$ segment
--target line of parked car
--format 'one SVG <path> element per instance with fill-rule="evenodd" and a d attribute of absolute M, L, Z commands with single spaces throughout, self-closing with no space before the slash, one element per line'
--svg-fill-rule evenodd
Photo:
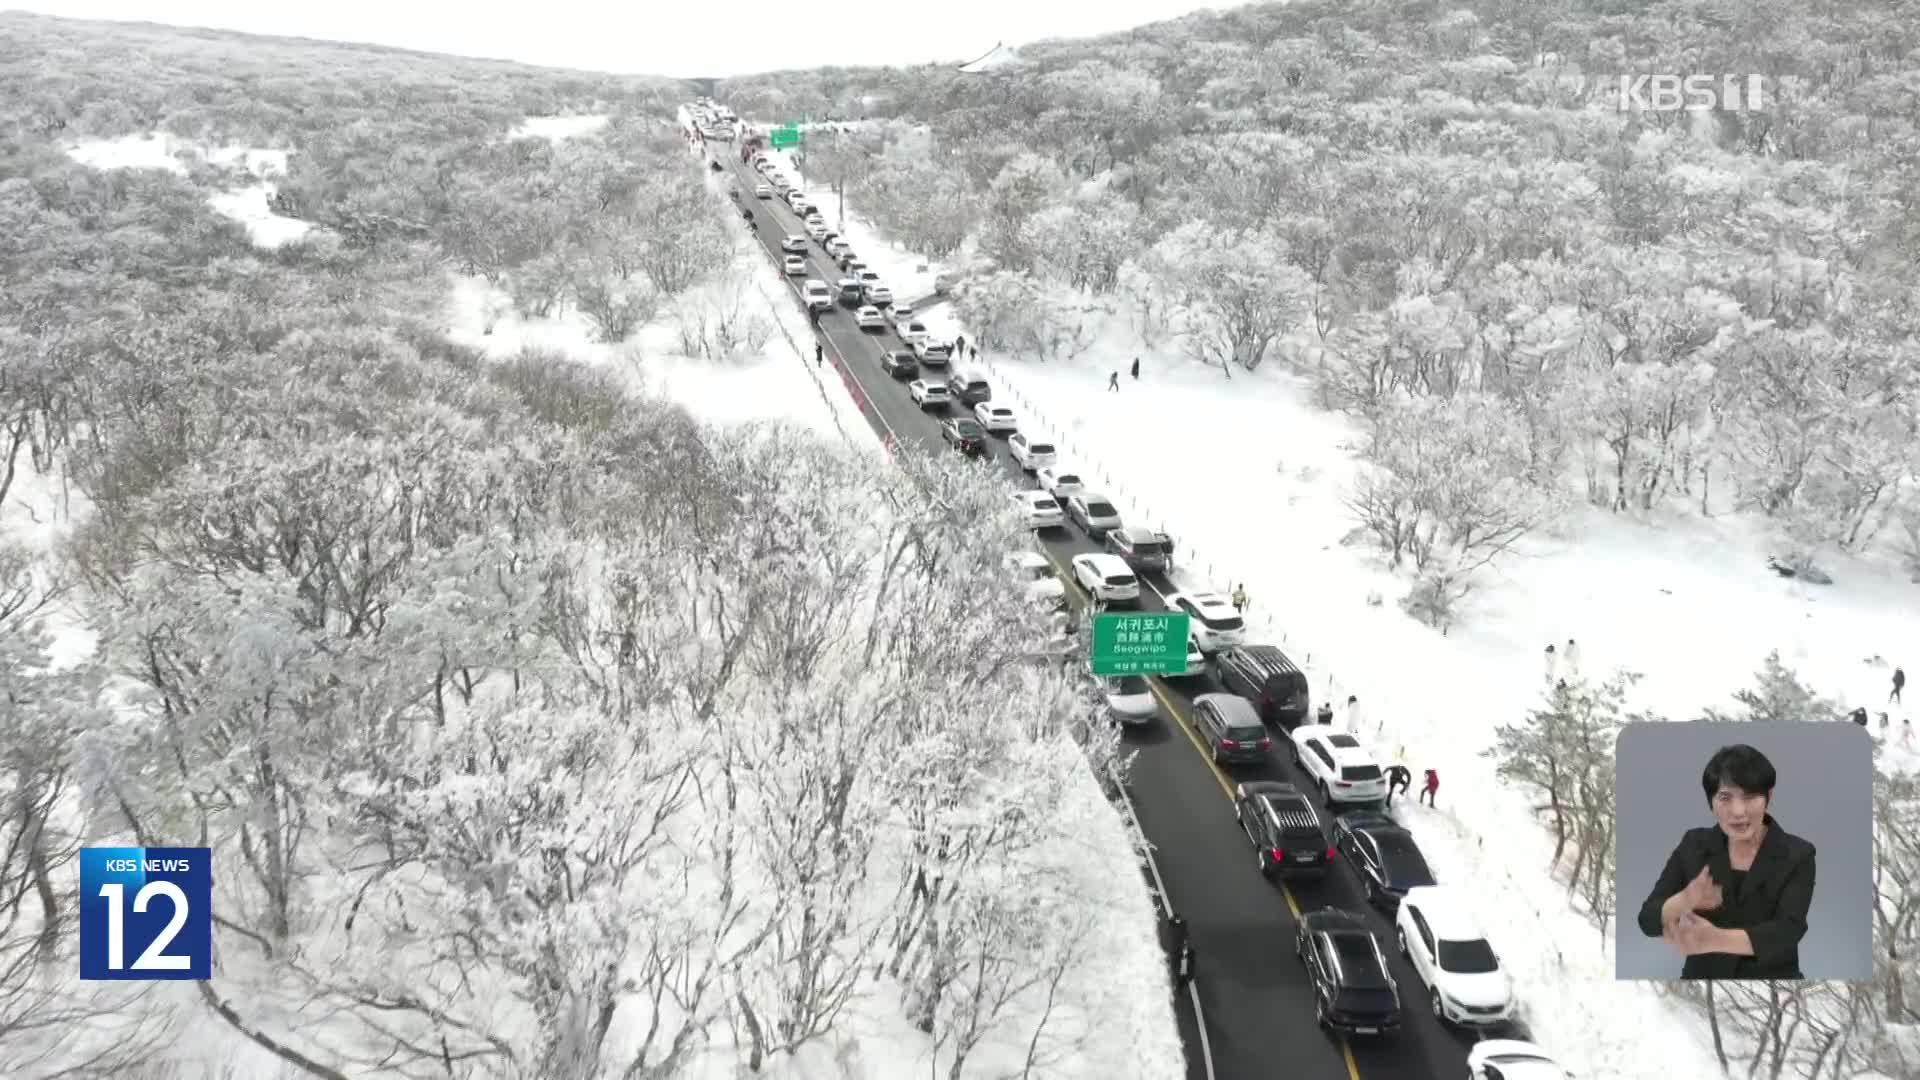
<path fill-rule="evenodd" d="M 1221 690 L 1192 697 L 1192 724 L 1218 767 L 1268 764 L 1278 730 L 1307 786 L 1264 779 L 1237 784 L 1234 810 L 1262 875 L 1271 881 L 1328 873 L 1344 862 L 1372 905 L 1394 919 L 1396 944 L 1422 983 L 1427 1005 L 1444 1024 L 1483 1029 L 1502 1027 L 1515 1015 L 1512 983 L 1477 923 L 1469 900 L 1438 883 L 1410 833 L 1387 813 L 1388 782 L 1381 764 L 1355 734 L 1311 719 L 1309 677 L 1277 646 L 1248 642 L 1245 620 L 1226 595 L 1207 589 L 1166 593 L 1165 608 L 1190 615 L 1186 669 L 1179 678 L 1212 674 Z M 861 328 L 896 331 L 905 347 L 883 351 L 880 366 L 923 412 L 937 414 L 944 444 L 977 460 L 992 460 L 991 437 L 1003 437 L 1008 455 L 1037 486 L 1010 494 L 1034 532 L 1073 528 L 1105 548 L 1071 558 L 1070 575 L 1097 606 L 1138 604 L 1143 573 L 1167 573 L 1173 568 L 1174 540 L 1163 532 L 1126 524 L 1111 499 L 1092 489 L 1047 436 L 1022 429 L 1012 409 L 994 403 L 991 384 L 979 371 L 956 369 L 948 345 L 928 340 L 924 325 L 898 304 L 844 242 L 820 224 L 782 241 L 789 274 L 803 274 L 808 241 L 822 245 L 848 275 L 834 286 L 812 279 L 801 287 L 809 308 L 852 307 Z M 1315 990 L 1316 1020 L 1325 1028 L 1353 1035 L 1381 1035 L 1399 1029 L 1404 1003 L 1384 946 L 1361 915 L 1329 906 L 1302 914 L 1297 926 L 1296 953 Z M 1568 1073 L 1527 1040 L 1483 1039 L 1468 1052 L 1469 1080 L 1566 1080 Z M 1064 586 L 1043 554 L 1025 550 L 1008 555 L 1007 566 L 1034 601 L 1050 610 L 1061 633 L 1072 633 Z M 1100 678 L 1102 713 L 1116 724 L 1150 724 L 1160 712 L 1146 677 Z M 754 155 L 755 169 L 770 178 L 755 191 L 762 199 L 782 195 L 804 217 L 812 208 L 802 192 L 785 185 L 765 155 Z"/>

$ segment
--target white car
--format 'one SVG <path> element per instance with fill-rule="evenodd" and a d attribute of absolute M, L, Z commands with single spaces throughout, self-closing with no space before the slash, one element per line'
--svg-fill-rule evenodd
<path fill-rule="evenodd" d="M 897 328 L 904 329 L 908 323 L 913 321 L 915 316 L 914 310 L 910 305 L 902 304 L 896 304 L 888 311 L 888 316 Z"/>
<path fill-rule="evenodd" d="M 1010 407 L 989 402 L 980 402 L 974 406 L 973 411 L 975 418 L 985 430 L 993 434 L 1011 433 L 1017 430 L 1017 419 Z"/>
<path fill-rule="evenodd" d="M 1158 716 L 1158 708 L 1147 678 L 1137 675 L 1126 675 L 1115 677 L 1100 677 L 1102 702 L 1106 716 L 1115 722 L 1130 725 L 1146 723 Z"/>
<path fill-rule="evenodd" d="M 909 394 L 912 399 L 923 411 L 936 408 L 944 409 L 951 403 L 951 394 L 944 382 L 934 382 L 917 378 L 908 384 Z"/>
<path fill-rule="evenodd" d="M 1215 592 L 1199 591 L 1171 593 L 1165 599 L 1167 610 L 1188 614 L 1190 629 L 1199 639 L 1204 650 L 1211 654 L 1226 648 L 1243 644 L 1245 639 L 1245 625 L 1240 613 L 1234 609 L 1228 597 Z"/>
<path fill-rule="evenodd" d="M 1417 886 L 1407 890 L 1395 915 L 1399 948 L 1428 990 L 1431 1009 L 1442 1022 L 1468 1027 L 1498 1024 L 1510 1019 L 1514 1005 L 1511 979 L 1500 963 L 1465 898 L 1444 886 Z"/>
<path fill-rule="evenodd" d="M 1065 584 L 1058 576 L 1045 556 L 1033 551 L 1023 551 L 1010 554 L 1006 561 L 1009 571 L 1023 584 L 1028 598 L 1056 610 L 1063 608 L 1066 602 Z"/>
<path fill-rule="evenodd" d="M 1017 432 L 1008 438 L 1008 447 L 1011 455 L 1024 471 L 1030 472 L 1054 466 L 1057 462 L 1057 452 L 1054 444 L 1047 440 L 1031 436 L 1024 432 Z"/>
<path fill-rule="evenodd" d="M 809 238 L 815 241 L 823 241 L 829 230 L 825 223 L 817 219 L 811 219 L 804 223 L 804 230 Z"/>
<path fill-rule="evenodd" d="M 781 247 L 783 252 L 791 254 L 804 254 L 807 250 L 807 239 L 804 235 L 789 234 L 782 238 Z"/>
<path fill-rule="evenodd" d="M 1037 472 L 1037 480 L 1040 487 L 1050 493 L 1058 500 L 1063 500 L 1085 489 L 1084 482 L 1078 473 L 1056 464 L 1040 468 Z"/>
<path fill-rule="evenodd" d="M 805 274 L 807 270 L 806 261 L 801 255 L 789 255 L 784 259 L 783 268 L 785 274 L 795 276 Z"/>
<path fill-rule="evenodd" d="M 830 256 L 837 258 L 851 250 L 850 244 L 842 237 L 831 237 L 825 243 L 825 247 Z"/>
<path fill-rule="evenodd" d="M 1351 734 L 1331 725 L 1308 723 L 1291 731 L 1291 750 L 1294 763 L 1307 773 L 1328 804 L 1382 804 L 1387 799 L 1387 784 L 1382 770 L 1372 754 Z"/>
<path fill-rule="evenodd" d="M 1184 677 L 1194 677 L 1208 674 L 1208 659 L 1206 654 L 1201 648 L 1197 639 L 1191 633 L 1189 636 Z"/>
<path fill-rule="evenodd" d="M 886 324 L 884 316 L 877 307 L 867 305 L 859 308 L 856 313 L 856 323 L 862 329 L 884 329 Z"/>
<path fill-rule="evenodd" d="M 1467 1053 L 1468 1080 L 1571 1080 L 1571 1074 L 1540 1047 L 1528 1041 L 1511 1039 L 1493 1039 L 1476 1042 Z"/>
<path fill-rule="evenodd" d="M 1066 502 L 1067 514 L 1072 521 L 1092 538 L 1101 539 L 1109 532 L 1123 527 L 1118 509 L 1104 495 L 1083 489 L 1069 496 Z"/>
<path fill-rule="evenodd" d="M 1064 527 L 1064 513 L 1057 501 L 1046 492 L 1033 490 L 1015 492 L 1011 498 L 1021 507 L 1030 528 L 1039 529 Z"/>
<path fill-rule="evenodd" d="M 1139 579 L 1121 559 L 1105 553 L 1089 553 L 1076 556 L 1070 561 L 1075 581 L 1099 603 L 1135 602 L 1139 599 L 1140 591 Z"/>
<path fill-rule="evenodd" d="M 797 213 L 805 213 L 800 208 L 806 201 L 805 192 L 799 188 L 795 187 L 789 189 L 784 195 L 785 200 Z"/>
<path fill-rule="evenodd" d="M 860 279 L 864 287 L 873 287 L 881 284 L 880 275 L 875 271 L 862 266 L 858 269 L 851 271 Z"/>
<path fill-rule="evenodd" d="M 770 200 L 773 196 L 773 190 L 771 185 L 767 183 L 760 183 L 755 186 L 754 193 L 757 198 Z"/>
<path fill-rule="evenodd" d="M 881 306 L 886 306 L 892 304 L 894 298 L 890 288 L 877 282 L 867 282 L 863 290 L 865 299 L 870 303 Z"/>
<path fill-rule="evenodd" d="M 827 310 L 833 306 L 833 290 L 825 281 L 818 279 L 808 279 L 803 285 L 803 293 L 808 308 L 816 310 Z"/>
<path fill-rule="evenodd" d="M 903 340 L 911 344 L 918 344 L 923 343 L 927 340 L 928 332 L 924 324 L 916 320 L 910 320 L 904 323 L 897 324 L 899 334 Z"/>

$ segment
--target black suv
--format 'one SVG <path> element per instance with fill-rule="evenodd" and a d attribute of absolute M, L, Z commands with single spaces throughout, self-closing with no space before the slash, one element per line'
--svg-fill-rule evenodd
<path fill-rule="evenodd" d="M 903 381 L 915 378 L 919 372 L 919 364 L 913 353 L 906 350 L 893 350 L 882 355 L 881 363 L 884 370 L 894 379 Z"/>
<path fill-rule="evenodd" d="M 1309 687 L 1306 675 L 1276 647 L 1268 645 L 1246 645 L 1222 650 L 1216 658 L 1218 678 L 1224 688 L 1251 701 L 1263 720 L 1291 728 L 1305 721 L 1309 711 Z"/>
<path fill-rule="evenodd" d="M 1410 833 L 1390 816 L 1374 811 L 1351 811 L 1336 815 L 1333 827 L 1334 845 L 1358 877 L 1370 903 L 1394 912 L 1409 888 L 1436 885 L 1434 876 Z"/>
<path fill-rule="evenodd" d="M 1210 693 L 1197 695 L 1193 700 L 1193 723 L 1208 745 L 1214 763 L 1262 763 L 1266 761 L 1272 740 L 1261 721 L 1244 700 L 1227 694 Z"/>
<path fill-rule="evenodd" d="M 843 278 L 838 281 L 836 287 L 837 300 L 840 305 L 847 308 L 857 308 L 863 304 L 863 288 L 861 282 L 856 278 Z"/>
<path fill-rule="evenodd" d="M 1323 1027 L 1351 1034 L 1370 1035 L 1396 1030 L 1401 1024 L 1401 1006 L 1384 951 L 1362 917 L 1331 907 L 1302 914 L 1297 921 L 1296 949 L 1314 987 L 1316 1020 Z"/>
<path fill-rule="evenodd" d="M 1256 849 L 1259 869 L 1270 880 L 1284 871 L 1305 870 L 1323 873 L 1329 868 L 1333 852 L 1322 831 L 1320 820 L 1308 798 L 1294 784 L 1272 781 L 1255 781 L 1239 784 L 1236 789 L 1236 809 L 1241 826 Z"/>
<path fill-rule="evenodd" d="M 962 417 L 956 417 L 942 422 L 940 429 L 943 440 L 949 445 L 968 455 L 977 456 L 987 454 L 986 435 L 984 429 L 974 420 Z"/>
<path fill-rule="evenodd" d="M 1129 526 L 1105 534 L 1104 543 L 1106 550 L 1120 557 L 1137 572 L 1163 572 L 1168 568 L 1164 534 L 1140 527 Z"/>

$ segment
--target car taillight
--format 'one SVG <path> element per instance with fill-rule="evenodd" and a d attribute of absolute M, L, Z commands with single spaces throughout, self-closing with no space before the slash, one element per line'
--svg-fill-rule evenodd
<path fill-rule="evenodd" d="M 1334 786 L 1341 788 L 1349 788 L 1353 786 L 1353 783 L 1342 781 L 1335 781 Z"/>
<path fill-rule="evenodd" d="M 1329 846 L 1325 851 L 1325 859 L 1332 860 L 1335 856 L 1335 848 Z"/>
<path fill-rule="evenodd" d="M 1277 848 L 1271 849 L 1271 858 L 1276 862 L 1282 862 L 1285 858 L 1285 853 L 1283 849 Z"/>
<path fill-rule="evenodd" d="M 1262 737 L 1258 745 L 1263 750 L 1271 747 L 1271 743 L 1272 741 L 1270 737 Z"/>
<path fill-rule="evenodd" d="M 1237 742 L 1231 739 L 1222 739 L 1221 744 L 1222 748 L 1231 749 L 1237 749 L 1239 745 Z"/>

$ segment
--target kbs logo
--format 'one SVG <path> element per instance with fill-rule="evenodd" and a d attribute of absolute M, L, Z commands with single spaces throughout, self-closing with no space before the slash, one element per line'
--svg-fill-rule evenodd
<path fill-rule="evenodd" d="M 1768 98 L 1766 82 L 1760 74 L 1711 76 L 1713 75 L 1643 74 L 1619 76 L 1617 108 L 1621 111 L 1652 111 L 1715 110 L 1733 112 L 1756 112 L 1765 109 Z"/>
<path fill-rule="evenodd" d="M 83 848 L 80 853 L 80 977 L 84 980 L 202 980 L 211 978 L 211 850 L 207 848 Z"/>

